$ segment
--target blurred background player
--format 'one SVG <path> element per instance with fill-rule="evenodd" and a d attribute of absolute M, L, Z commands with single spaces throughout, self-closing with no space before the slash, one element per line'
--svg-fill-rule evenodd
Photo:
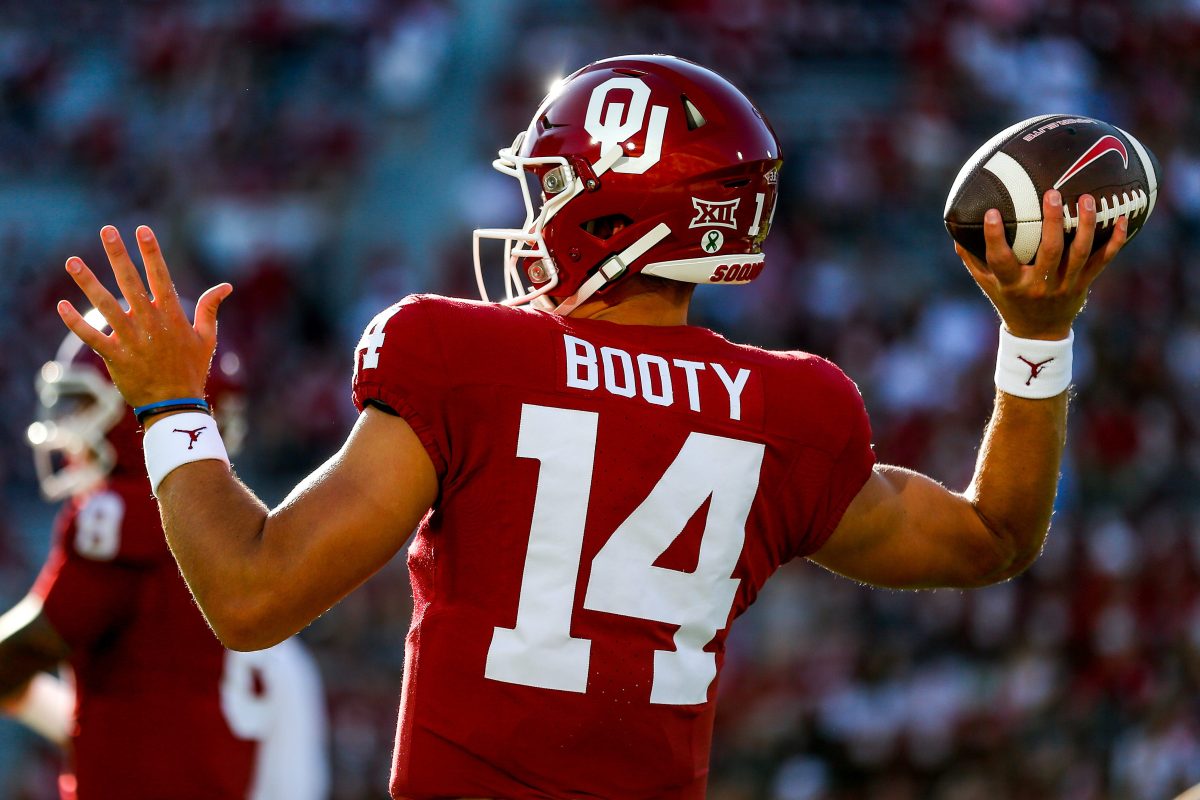
<path fill-rule="evenodd" d="M 30 594 L 0 619 L 0 708 L 52 741 L 69 746 L 59 788 L 63 797 L 106 798 L 171 797 L 317 800 L 327 795 L 324 704 L 317 667 L 297 640 L 258 653 L 232 653 L 220 646 L 195 606 L 166 545 L 142 461 L 139 424 L 112 385 L 102 361 L 73 336 L 67 336 L 54 359 L 44 365 L 36 383 L 44 414 L 28 431 L 45 499 L 66 501 L 56 521 L 51 553 Z M 211 397 L 220 411 L 222 427 L 236 447 L 244 425 L 241 368 L 237 354 L 225 351 L 214 367 Z M 47 673 L 63 662 L 71 665 L 64 680 Z"/>

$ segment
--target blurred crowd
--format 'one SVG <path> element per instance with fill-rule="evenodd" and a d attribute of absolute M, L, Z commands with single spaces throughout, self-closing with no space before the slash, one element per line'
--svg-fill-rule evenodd
<path fill-rule="evenodd" d="M 468 230 L 520 217 L 516 188 L 487 168 L 493 151 L 512 140 L 554 78 L 593 59 L 625 52 L 674 52 L 718 69 L 758 102 L 785 143 L 782 192 L 763 277 L 745 288 L 700 289 L 695 319 L 737 340 L 828 355 L 859 383 L 871 415 L 878 456 L 965 489 L 991 403 L 997 318 L 955 257 L 940 220 L 945 194 L 961 162 L 994 131 L 1034 113 L 1065 112 L 1101 117 L 1131 131 L 1160 157 L 1165 176 L 1152 221 L 1100 280 L 1076 331 L 1076 392 L 1057 513 L 1044 557 L 1022 578 L 983 591 L 902 593 L 864 589 L 803 562 L 784 567 L 729 638 L 709 796 L 729 800 L 1167 799 L 1200 779 L 1200 439 L 1193 411 L 1200 397 L 1200 142 L 1200 4 L 1192 0 L 795 0 L 416 0 L 286 0 L 94 3 L 0 3 L 0 404 L 0 602 L 22 595 L 47 548 L 46 508 L 39 506 L 23 430 L 35 413 L 32 377 L 63 335 L 53 302 L 75 294 L 60 268 L 67 254 L 103 264 L 96 234 L 102 223 L 155 225 L 185 294 L 232 280 L 221 336 L 249 366 L 251 426 L 239 472 L 270 501 L 336 449 L 354 418 L 348 389 L 353 344 L 374 312 L 412 290 L 474 296 Z M 331 711 L 335 799 L 384 797 L 411 602 L 400 558 L 303 634 L 322 666 Z M 53 797 L 53 753 L 9 726 L 0 728 L 0 799 Z"/>

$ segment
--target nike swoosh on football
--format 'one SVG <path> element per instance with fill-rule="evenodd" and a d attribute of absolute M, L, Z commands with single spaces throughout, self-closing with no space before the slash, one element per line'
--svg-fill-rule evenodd
<path fill-rule="evenodd" d="M 1116 137 L 1111 135 L 1105 135 L 1095 143 L 1070 167 L 1065 172 L 1054 184 L 1053 188 L 1057 190 L 1076 174 L 1109 152 L 1115 152 L 1121 156 L 1125 168 L 1127 169 L 1129 163 L 1128 154 L 1125 144 Z"/>

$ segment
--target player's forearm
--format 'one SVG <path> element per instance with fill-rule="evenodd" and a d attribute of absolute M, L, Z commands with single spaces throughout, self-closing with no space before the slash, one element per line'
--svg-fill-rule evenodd
<path fill-rule="evenodd" d="M 299 484 L 279 506 L 270 511 L 218 460 L 187 463 L 166 476 L 157 490 L 168 542 L 193 593 L 215 632 L 231 649 L 248 650 L 267 648 L 296 632 L 351 591 L 395 555 L 437 495 L 438 485 L 434 467 L 416 435 L 402 419 L 369 409 L 361 415 L 342 450 Z M 393 476 L 394 480 L 378 481 L 380 475 Z"/>
<path fill-rule="evenodd" d="M 994 579 L 999 580 L 1017 574 L 1029 566 L 1039 553 L 1048 530 L 1053 508 L 1066 432 L 1067 401 L 1065 392 L 1053 398 L 1038 400 L 1025 399 L 997 391 L 994 411 L 983 438 L 974 477 L 966 495 L 983 522 L 998 540 L 1008 563 Z"/>
<path fill-rule="evenodd" d="M 270 549 L 264 546 L 264 533 L 269 515 L 267 507 L 219 461 L 202 461 L 184 465 L 166 477 L 158 489 L 159 504 L 168 544 L 195 599 L 215 633 L 232 649 L 258 649 L 295 632 L 274 630 L 271 606 L 287 577 L 272 559 Z"/>

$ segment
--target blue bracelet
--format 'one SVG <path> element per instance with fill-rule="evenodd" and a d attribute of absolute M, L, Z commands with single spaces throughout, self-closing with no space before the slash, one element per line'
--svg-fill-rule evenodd
<path fill-rule="evenodd" d="M 146 417 L 157 414 L 177 410 L 198 410 L 211 413 L 211 409 L 207 401 L 202 398 L 176 398 L 151 403 L 133 408 L 133 412 L 139 423 L 143 422 Z"/>

